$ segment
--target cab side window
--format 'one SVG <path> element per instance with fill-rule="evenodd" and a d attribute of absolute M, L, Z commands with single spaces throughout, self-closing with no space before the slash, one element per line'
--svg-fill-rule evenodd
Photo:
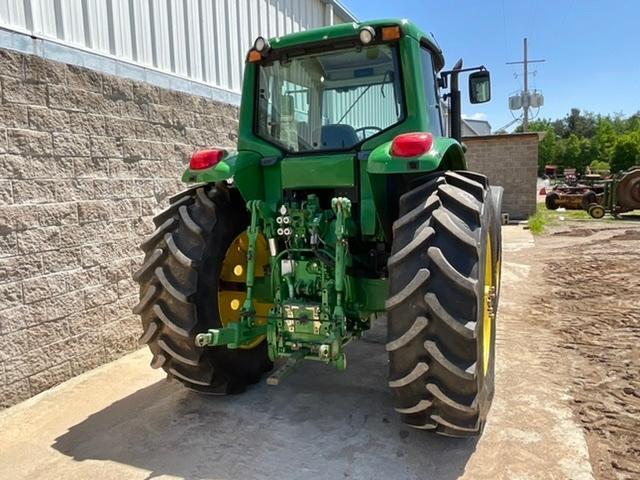
<path fill-rule="evenodd" d="M 423 48 L 421 50 L 423 77 L 429 122 L 429 130 L 436 136 L 442 136 L 442 123 L 440 105 L 440 99 L 437 92 L 434 68 L 431 53 L 427 50 Z"/>

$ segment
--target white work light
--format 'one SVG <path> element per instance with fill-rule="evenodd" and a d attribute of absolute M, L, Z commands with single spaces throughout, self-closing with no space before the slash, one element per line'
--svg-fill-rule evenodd
<path fill-rule="evenodd" d="M 375 36 L 375 30 L 371 27 L 370 26 L 366 26 L 361 29 L 359 33 L 359 38 L 362 44 L 366 45 L 372 42 Z"/>
<path fill-rule="evenodd" d="M 269 45 L 266 39 L 260 36 L 258 37 L 257 37 L 254 43 L 254 49 L 257 51 L 262 53 L 269 49 Z"/>

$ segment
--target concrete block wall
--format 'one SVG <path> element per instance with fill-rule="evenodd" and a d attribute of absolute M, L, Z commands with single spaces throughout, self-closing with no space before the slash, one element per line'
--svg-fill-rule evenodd
<path fill-rule="evenodd" d="M 152 229 L 151 217 L 167 205 L 167 197 L 182 189 L 179 179 L 190 153 L 202 146 L 234 146 L 237 126 L 238 109 L 205 99 L 2 49 L 0 51 L 0 408 L 7 407 L 136 348 L 140 332 L 139 319 L 130 312 L 139 295 L 130 275 L 142 261 L 137 245 Z"/>
<path fill-rule="evenodd" d="M 493 185 L 499 185 L 504 187 L 503 212 L 509 213 L 511 219 L 525 219 L 536 211 L 537 191 L 536 192 L 537 179 L 538 143 L 539 137 L 535 132 L 524 134 L 500 135 L 465 137 L 463 141 L 467 147 L 466 155 L 469 169 L 485 174 Z"/>

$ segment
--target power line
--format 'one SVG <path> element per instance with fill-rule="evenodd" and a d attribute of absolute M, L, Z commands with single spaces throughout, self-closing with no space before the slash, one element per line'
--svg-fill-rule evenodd
<path fill-rule="evenodd" d="M 511 65 L 522 64 L 524 72 L 523 74 L 524 80 L 524 85 L 522 98 L 523 120 L 523 131 L 526 132 L 528 128 L 530 101 L 528 86 L 528 68 L 530 63 L 540 63 L 545 62 L 545 59 L 535 60 L 528 60 L 528 44 L 526 36 L 524 39 L 524 53 L 523 60 L 521 61 L 506 62 L 507 65 Z"/>
<path fill-rule="evenodd" d="M 514 119 L 506 124 L 498 130 L 496 131 L 505 130 L 515 123 L 519 121 L 522 117 L 523 116 L 518 116 L 520 117 L 514 117 Z"/>

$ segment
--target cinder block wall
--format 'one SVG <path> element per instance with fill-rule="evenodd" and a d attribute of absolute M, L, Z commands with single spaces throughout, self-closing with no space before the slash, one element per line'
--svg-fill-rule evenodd
<path fill-rule="evenodd" d="M 465 137 L 463 140 L 468 149 L 466 153 L 469 169 L 485 174 L 493 185 L 499 185 L 504 187 L 503 212 L 509 213 L 511 219 L 525 219 L 535 212 L 537 196 L 536 188 L 537 174 L 538 146 L 539 137 L 535 132 L 524 134 L 498 135 L 471 137 Z"/>
<path fill-rule="evenodd" d="M 152 227 L 151 216 L 166 206 L 166 198 L 183 188 L 178 180 L 190 153 L 200 146 L 234 146 L 237 127 L 237 108 L 201 98 L 0 49 L 0 316 L 0 408 L 7 407 L 136 348 L 140 330 L 138 318 L 130 312 L 137 299 L 137 288 L 130 276 L 141 260 L 136 246 Z"/>

